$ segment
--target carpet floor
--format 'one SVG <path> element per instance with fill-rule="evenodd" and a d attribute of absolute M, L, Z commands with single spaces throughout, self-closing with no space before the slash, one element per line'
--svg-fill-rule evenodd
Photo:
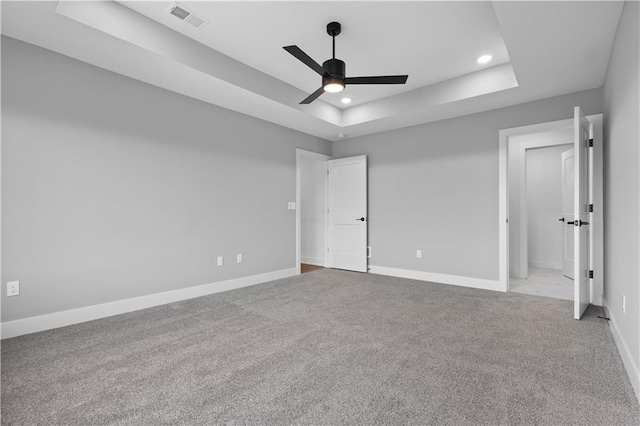
<path fill-rule="evenodd" d="M 375 275 L 325 269 L 295 277 L 2 341 L 2 423 L 7 425 L 182 424 L 458 424 L 584 424 L 619 425 L 640 423 L 640 409 L 605 320 L 597 319 L 598 309 L 590 308 L 582 321 L 573 320 L 571 301 L 511 293 L 500 293 Z"/>

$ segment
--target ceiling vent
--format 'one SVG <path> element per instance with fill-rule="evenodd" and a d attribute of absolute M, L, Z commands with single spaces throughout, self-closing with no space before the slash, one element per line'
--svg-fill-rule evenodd
<path fill-rule="evenodd" d="M 181 20 L 186 22 L 197 28 L 201 27 L 205 22 L 205 20 L 194 14 L 176 3 L 175 3 L 168 9 L 168 13 L 180 19 Z"/>

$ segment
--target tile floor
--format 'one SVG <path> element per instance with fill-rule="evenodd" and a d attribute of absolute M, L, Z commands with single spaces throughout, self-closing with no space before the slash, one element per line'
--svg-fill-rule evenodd
<path fill-rule="evenodd" d="M 574 281 L 564 276 L 561 271 L 557 270 L 534 268 L 529 268 L 529 277 L 526 279 L 510 278 L 509 291 L 520 293 L 564 299 L 573 300 L 574 288 Z"/>

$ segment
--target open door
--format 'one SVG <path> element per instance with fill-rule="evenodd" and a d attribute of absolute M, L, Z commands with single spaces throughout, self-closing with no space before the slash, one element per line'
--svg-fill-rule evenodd
<path fill-rule="evenodd" d="M 366 155 L 330 160 L 328 162 L 328 224 L 329 228 L 328 237 L 328 267 L 363 272 L 367 272 L 367 164 Z"/>
<path fill-rule="evenodd" d="M 590 214 L 589 209 L 589 172 L 589 157 L 590 123 L 579 107 L 575 107 L 574 112 L 574 220 L 574 318 L 579 320 L 590 303 L 590 281 L 589 272 L 590 268 L 589 243 Z"/>
<path fill-rule="evenodd" d="M 562 175 L 562 216 L 559 220 L 563 223 L 563 247 L 562 270 L 563 275 L 571 279 L 574 279 L 574 220 L 574 203 L 575 193 L 574 189 L 575 181 L 575 176 L 574 169 L 575 159 L 574 148 L 562 153 L 561 158 L 562 163 L 561 167 Z"/>

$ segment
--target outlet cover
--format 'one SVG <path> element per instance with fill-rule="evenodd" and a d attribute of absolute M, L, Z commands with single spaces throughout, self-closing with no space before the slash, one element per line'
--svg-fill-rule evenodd
<path fill-rule="evenodd" d="M 237 255 L 237 263 L 242 263 L 243 261 L 243 255 L 244 254 L 240 253 L 238 254 Z"/>
<path fill-rule="evenodd" d="M 218 256 L 217 259 L 217 266 L 223 266 L 224 262 L 224 260 L 223 256 Z"/>
<path fill-rule="evenodd" d="M 295 210 L 296 208 L 296 203 L 294 202 L 288 202 L 288 209 L 291 210 Z"/>
<path fill-rule="evenodd" d="M 422 252 L 421 250 L 417 250 L 416 253 L 416 258 L 421 259 L 422 257 Z"/>
<path fill-rule="evenodd" d="M 7 282 L 7 296 L 15 296 L 19 295 L 19 281 L 9 281 L 11 282 Z"/>

